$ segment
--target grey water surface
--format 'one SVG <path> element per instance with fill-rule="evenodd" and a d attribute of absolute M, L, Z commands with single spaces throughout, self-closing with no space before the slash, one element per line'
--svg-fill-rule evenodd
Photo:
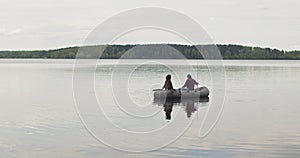
<path fill-rule="evenodd" d="M 80 76 L 80 82 L 74 82 L 73 74 L 74 60 L 20 59 L 0 59 L 0 158 L 18 157 L 23 158 L 56 158 L 82 157 L 86 158 L 111 157 L 128 157 L 165 158 L 186 157 L 221 158 L 275 157 L 298 158 L 300 154 L 300 63 L 299 61 L 225 60 L 223 64 L 211 62 L 210 68 L 205 61 L 192 60 L 187 63 L 180 60 L 175 60 L 148 62 L 141 60 L 127 60 L 119 65 L 117 60 L 107 60 L 99 61 L 95 67 L 89 65 L 80 67 L 76 73 Z M 154 103 L 152 89 L 161 88 L 166 74 L 172 74 L 173 83 L 176 88 L 180 88 L 184 82 L 188 73 L 198 80 L 202 86 L 206 86 L 212 91 L 208 102 L 177 103 L 173 105 L 171 120 L 165 120 L 165 111 L 163 103 Z M 87 97 L 82 103 L 75 94 L 95 96 L 99 106 L 91 106 Z M 94 77 L 92 89 L 85 89 L 85 77 L 92 71 Z M 211 107 L 215 100 L 220 98 L 217 112 L 221 113 L 212 114 Z M 213 118 L 207 129 L 202 129 L 201 125 L 207 116 Z M 74 83 L 83 88 L 73 94 Z M 201 136 L 202 130 L 206 130 L 208 135 Z M 160 65 L 160 62 L 169 64 Z M 218 74 L 212 77 L 212 73 Z"/>

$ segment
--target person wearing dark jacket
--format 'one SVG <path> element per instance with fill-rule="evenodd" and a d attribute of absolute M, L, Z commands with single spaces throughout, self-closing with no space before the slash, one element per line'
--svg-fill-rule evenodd
<path fill-rule="evenodd" d="M 163 87 L 162 88 L 162 89 L 169 90 L 174 90 L 171 80 L 171 75 L 167 75 L 166 78 L 166 80 Z"/>

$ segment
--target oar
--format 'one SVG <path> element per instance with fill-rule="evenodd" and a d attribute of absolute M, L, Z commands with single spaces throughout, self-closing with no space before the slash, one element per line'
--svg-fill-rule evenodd
<path fill-rule="evenodd" d="M 161 91 L 163 89 L 154 89 L 151 91 Z"/>

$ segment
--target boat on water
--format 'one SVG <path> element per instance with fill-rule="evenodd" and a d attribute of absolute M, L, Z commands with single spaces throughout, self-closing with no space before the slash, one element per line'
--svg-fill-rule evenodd
<path fill-rule="evenodd" d="M 171 104 L 178 105 L 182 104 L 183 105 L 187 103 L 205 103 L 209 102 L 209 97 L 204 97 L 206 98 L 188 98 L 184 99 L 178 98 L 167 98 L 169 99 L 163 98 L 154 98 L 153 103 L 158 105 Z"/>
<path fill-rule="evenodd" d="M 167 90 L 157 89 L 153 90 L 154 92 L 154 99 L 180 99 L 197 98 L 208 98 L 209 94 L 209 89 L 206 87 L 201 87 L 194 90 L 182 89 L 171 90 Z"/>

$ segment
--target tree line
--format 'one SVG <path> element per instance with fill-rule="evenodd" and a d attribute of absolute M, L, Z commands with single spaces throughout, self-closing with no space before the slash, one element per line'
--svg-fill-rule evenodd
<path fill-rule="evenodd" d="M 287 51 L 276 49 L 235 45 L 229 44 L 231 45 L 191 45 L 169 44 L 148 44 L 144 45 L 138 44 L 140 45 L 104 45 L 92 46 L 76 47 L 72 47 L 57 49 L 45 50 L 23 51 L 0 51 L 0 58 L 34 58 L 57 59 L 92 58 L 112 59 L 127 58 L 131 59 L 138 58 L 140 59 L 145 58 L 160 58 L 164 59 L 177 58 L 198 59 L 203 59 L 203 54 L 209 55 L 213 51 L 219 51 L 223 59 L 248 59 L 271 60 L 279 59 L 282 60 L 300 60 L 300 50 Z M 180 55 L 174 53 L 172 52 L 180 52 Z M 210 57 L 211 60 L 218 57 Z M 100 57 L 99 52 L 103 52 Z"/>

